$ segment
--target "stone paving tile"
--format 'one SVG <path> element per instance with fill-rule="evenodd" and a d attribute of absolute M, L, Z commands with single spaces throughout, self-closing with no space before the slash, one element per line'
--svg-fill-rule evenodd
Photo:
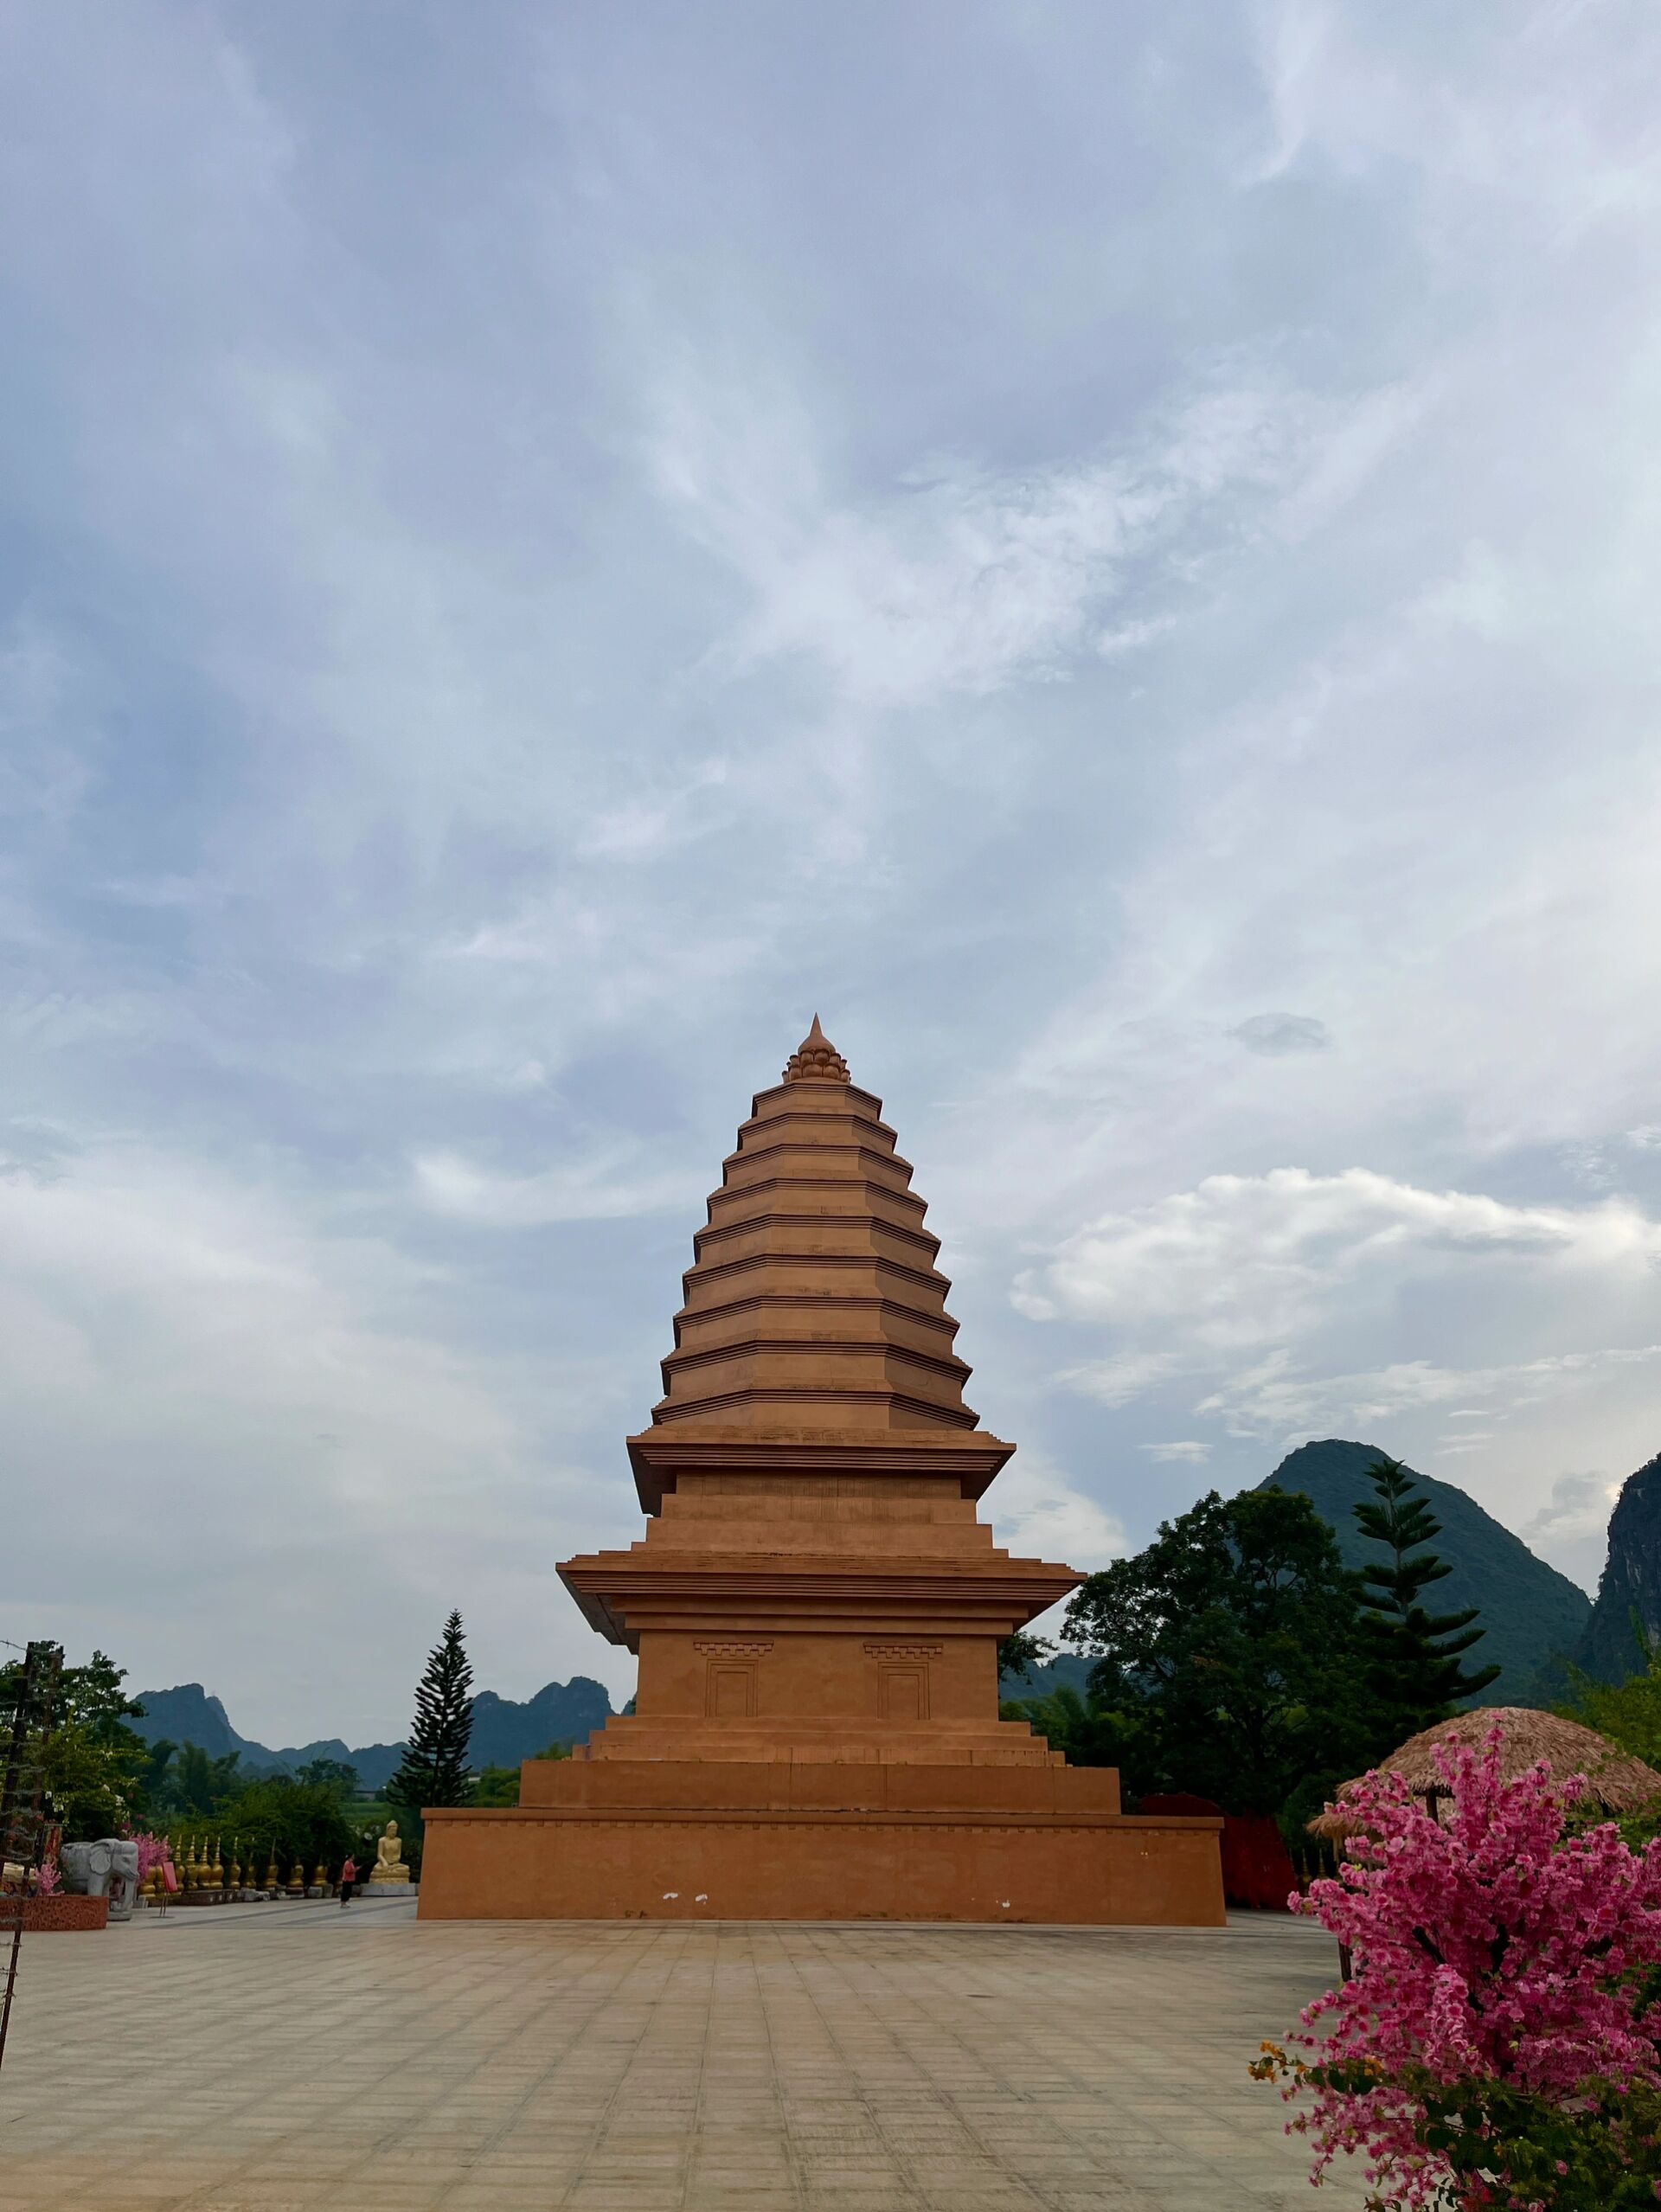
<path fill-rule="evenodd" d="M 139 1920 L 99 1938 L 29 1944 L 0 2098 L 0 2212 L 1287 2212 L 1309 2202 L 1305 2153 L 1281 2136 L 1282 2107 L 1243 2071 L 1260 2037 L 1281 2031 L 1331 1974 L 1330 1946 L 1304 1925 L 1247 1916 L 1222 1932 L 844 1927 L 452 1924 L 422 1927 L 402 1906 L 349 1914 L 281 1907 Z M 167 2023 L 109 2069 L 87 2069 L 84 2053 L 106 2047 L 112 2018 Z M 1360 2206 L 1360 2181 L 1341 2174 L 1322 2199 L 1335 2212 Z"/>

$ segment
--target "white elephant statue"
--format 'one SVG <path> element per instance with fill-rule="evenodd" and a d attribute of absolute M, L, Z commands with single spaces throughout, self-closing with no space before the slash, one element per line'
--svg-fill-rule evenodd
<path fill-rule="evenodd" d="M 138 1854 L 137 1843 L 119 1838 L 107 1838 L 91 1843 L 67 1843 L 60 1847 L 59 1863 L 66 1892 L 109 1898 L 109 1918 L 114 1921 L 131 1919 L 138 1888 Z"/>

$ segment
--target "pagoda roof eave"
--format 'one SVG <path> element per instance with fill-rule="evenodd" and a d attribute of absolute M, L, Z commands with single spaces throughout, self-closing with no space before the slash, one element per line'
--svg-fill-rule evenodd
<path fill-rule="evenodd" d="M 592 1629 L 609 1641 L 639 1655 L 638 1632 L 630 1631 L 620 1615 L 615 1612 L 604 1595 L 592 1588 L 581 1587 L 565 1574 L 565 1565 L 577 1565 L 574 1561 L 556 1568 L 567 1589 Z"/>
<path fill-rule="evenodd" d="M 834 1559 L 725 1558 L 718 1564 L 681 1558 L 653 1560 L 634 1550 L 578 1556 L 560 1564 L 557 1572 L 590 1622 L 612 1640 L 636 1648 L 641 1626 L 727 1625 L 736 1620 L 767 1629 L 845 1628 L 862 1622 L 876 1633 L 890 1620 L 904 1625 L 908 1634 L 1008 1632 L 1056 1605 L 1083 1580 L 1079 1570 L 1027 1558 L 990 1560 L 969 1568 L 962 1562 L 891 1560 L 880 1570 Z"/>
<path fill-rule="evenodd" d="M 882 1429 L 844 1427 L 779 1427 L 769 1430 L 689 1420 L 651 1427 L 625 1439 L 640 1500 L 646 1513 L 655 1515 L 680 1473 L 731 1472 L 888 1476 L 945 1475 L 957 1478 L 963 1497 L 978 1500 L 1016 1450 L 1014 1446 L 986 1432 L 950 1427 Z"/>

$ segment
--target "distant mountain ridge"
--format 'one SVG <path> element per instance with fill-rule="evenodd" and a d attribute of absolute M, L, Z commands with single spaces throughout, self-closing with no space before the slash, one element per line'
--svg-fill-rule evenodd
<path fill-rule="evenodd" d="M 354 1766 L 366 1791 L 378 1791 L 396 1771 L 407 1746 L 401 1741 L 352 1747 L 337 1737 L 274 1751 L 239 1734 L 231 1723 L 223 1703 L 197 1683 L 138 1693 L 144 1715 L 131 1724 L 144 1741 L 194 1744 L 217 1759 L 234 1752 L 253 1771 L 289 1773 L 317 1759 L 337 1760 Z M 471 1754 L 474 1765 L 516 1765 L 556 1742 L 580 1741 L 612 1715 L 609 1695 L 600 1683 L 579 1675 L 565 1683 L 552 1682 L 522 1703 L 484 1691 L 475 1699 Z"/>
<path fill-rule="evenodd" d="M 1046 1696 L 1062 1688 L 1073 1689 L 1081 1696 L 1087 1695 L 1088 1677 L 1099 1661 L 1092 1657 L 1059 1651 L 1050 1661 L 1034 1666 L 1025 1677 L 1004 1671 L 999 1676 L 998 1694 L 1001 1702 L 1027 1701 Z"/>
<path fill-rule="evenodd" d="M 1581 1650 L 1593 1615 L 1592 1601 L 1576 1584 L 1540 1558 L 1457 1486 L 1409 1470 L 1443 1530 L 1432 1547 L 1453 1571 L 1427 1593 L 1426 1603 L 1434 1611 L 1450 1613 L 1477 1606 L 1485 1636 L 1465 1657 L 1468 1667 L 1497 1663 L 1503 1671 L 1480 1696 L 1483 1704 L 1530 1705 L 1542 1701 L 1542 1678 L 1554 1662 Z M 1356 1569 L 1383 1561 L 1383 1549 L 1362 1536 L 1353 1517 L 1353 1505 L 1375 1496 L 1367 1471 L 1386 1454 L 1378 1447 L 1348 1440 L 1329 1439 L 1304 1445 L 1290 1453 L 1259 1487 L 1303 1492 L 1334 1530 L 1345 1565 Z M 1658 1482 L 1657 1519 L 1661 1525 L 1661 1484 Z"/>
<path fill-rule="evenodd" d="M 1652 1643 L 1661 1636 L 1661 1454 L 1632 1474 L 1624 1484 L 1610 1520 L 1608 1555 L 1597 1599 L 1575 1659 L 1587 1673 L 1617 1684 L 1640 1670 L 1643 1664 L 1633 1625 L 1635 1615 L 1642 1635 Z"/>

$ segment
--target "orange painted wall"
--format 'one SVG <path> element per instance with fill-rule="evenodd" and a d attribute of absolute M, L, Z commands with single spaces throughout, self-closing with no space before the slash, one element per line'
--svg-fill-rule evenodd
<path fill-rule="evenodd" d="M 1121 1806 L 1118 1770 L 1049 1765 L 1037 1769 L 978 1765 L 924 1766 L 908 1763 L 764 1761 L 664 1760 L 529 1761 L 522 1767 L 521 1808 L 652 1811 L 664 1819 L 707 1809 L 849 1812 L 1009 1813 L 1042 1816 L 1119 1814 Z"/>
<path fill-rule="evenodd" d="M 1216 1820 L 1095 1815 L 758 1812 L 740 1810 L 671 1813 L 523 1808 L 500 1811 L 435 1811 L 427 1818 L 419 1909 L 422 1920 L 792 1920 L 1221 1926 L 1224 1921 Z"/>
<path fill-rule="evenodd" d="M 875 1718 L 883 1711 L 882 1687 L 885 1669 L 880 1629 L 874 1636 L 844 1633 L 760 1635 L 749 1639 L 750 1716 L 760 1722 L 839 1718 L 854 1722 Z M 724 1638 L 697 1632 L 660 1631 L 642 1641 L 637 1709 L 642 1719 L 703 1721 L 709 1714 L 710 1652 L 721 1653 Z M 984 1721 L 997 1706 L 996 1638 L 984 1635 L 917 1639 L 926 1657 L 923 1721 Z M 743 1634 L 724 1640 L 744 1646 Z"/>

